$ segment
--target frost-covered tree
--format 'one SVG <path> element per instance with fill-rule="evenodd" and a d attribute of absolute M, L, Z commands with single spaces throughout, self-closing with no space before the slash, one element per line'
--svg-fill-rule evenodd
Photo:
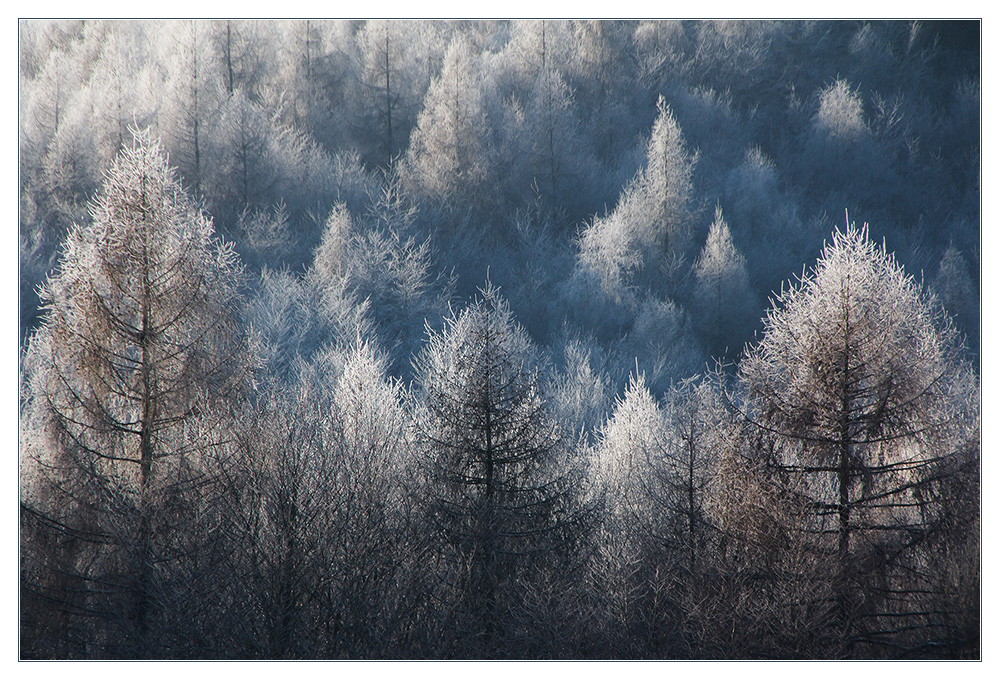
<path fill-rule="evenodd" d="M 423 99 L 432 80 L 439 73 L 452 27 L 444 22 L 424 21 L 404 22 L 380 20 L 365 22 L 353 36 L 357 54 L 355 100 L 350 107 L 353 117 L 352 126 L 358 129 L 358 138 L 367 162 L 386 167 L 405 150 L 421 109 Z"/>
<path fill-rule="evenodd" d="M 724 193 L 727 204 L 731 205 L 739 221 L 753 238 L 759 238 L 765 235 L 770 221 L 774 219 L 774 212 L 780 200 L 779 177 L 777 168 L 773 160 L 766 155 L 759 146 L 752 146 L 747 149 L 742 163 L 729 172 L 725 182 Z"/>
<path fill-rule="evenodd" d="M 579 264 L 581 269 L 612 297 L 621 298 L 623 286 L 656 278 L 675 269 L 676 261 L 686 255 L 691 242 L 690 205 L 693 190 L 692 175 L 697 156 L 688 152 L 679 126 L 665 100 L 661 96 L 657 104 L 658 115 L 647 147 L 646 164 L 623 192 L 613 212 L 605 217 L 596 219 L 581 233 Z"/>
<path fill-rule="evenodd" d="M 126 637 L 121 654 L 156 655 L 157 577 L 165 559 L 154 542 L 154 529 L 173 522 L 165 503 L 179 500 L 201 474 L 215 440 L 202 432 L 193 437 L 196 424 L 236 397 L 245 386 L 248 367 L 244 335 L 238 322 L 240 265 L 231 247 L 217 241 L 210 218 L 184 193 L 158 142 L 144 131 L 118 157 L 93 208 L 92 222 L 73 228 L 57 270 L 43 286 L 44 321 L 31 340 L 25 367 L 28 377 L 24 441 L 24 504 L 47 527 L 79 528 L 80 536 L 110 550 L 110 563 L 96 558 L 91 551 L 57 553 L 50 565 L 84 580 L 124 574 L 127 607 L 112 619 Z M 110 597 L 89 604 L 110 615 L 117 600 Z"/>
<path fill-rule="evenodd" d="M 97 143 L 104 167 L 109 166 L 119 151 L 132 143 L 130 127 L 149 126 L 155 119 L 157 101 L 154 95 L 158 82 L 150 68 L 151 63 L 146 34 L 139 24 L 110 22 L 101 29 L 104 46 L 100 59 L 95 65 L 90 84 L 95 130 L 98 138 Z"/>
<path fill-rule="evenodd" d="M 620 155 L 622 143 L 639 136 L 638 121 L 631 113 L 634 99 L 639 93 L 630 61 L 623 56 L 633 52 L 632 27 L 629 22 L 599 21 L 572 21 L 569 28 L 571 32 L 572 56 L 562 64 L 564 77 L 572 90 L 585 130 L 583 134 L 590 142 L 598 159 L 608 164 L 617 163 Z"/>
<path fill-rule="evenodd" d="M 683 253 L 689 244 L 691 230 L 688 221 L 693 188 L 692 173 L 698 156 L 688 151 L 680 127 L 662 95 L 657 102 L 657 117 L 652 130 L 648 147 L 646 166 L 633 184 L 626 200 L 629 218 L 637 222 L 635 228 L 641 245 L 645 248 L 655 246 L 667 253 Z"/>
<path fill-rule="evenodd" d="M 50 409 L 60 428 L 75 446 L 105 462 L 124 477 L 134 477 L 142 489 L 150 485 L 156 461 L 169 453 L 158 449 L 205 398 L 220 397 L 239 386 L 244 371 L 236 317 L 240 266 L 231 248 L 216 240 L 210 218 L 183 192 L 157 141 L 140 132 L 134 145 L 120 153 L 95 204 L 91 224 L 77 227 L 69 237 L 57 272 L 44 286 L 45 320 L 36 340 L 35 395 Z"/>
<path fill-rule="evenodd" d="M 350 301 L 357 310 L 364 310 L 376 333 L 392 358 L 391 367 L 394 374 L 407 371 L 407 365 L 419 346 L 426 323 L 435 324 L 444 313 L 451 294 L 452 282 L 444 277 L 434 275 L 430 240 L 419 241 L 405 234 L 413 215 L 400 207 L 386 204 L 395 201 L 389 193 L 384 193 L 367 216 L 356 221 L 344 204 L 338 204 L 331 213 L 312 265 L 307 274 L 307 281 L 318 292 L 327 317 L 343 318 L 343 302 Z"/>
<path fill-rule="evenodd" d="M 582 135 L 581 112 L 575 104 L 573 92 L 562 72 L 572 60 L 572 35 L 568 21 L 515 21 L 510 27 L 511 37 L 500 52 L 484 62 L 484 85 L 497 165 L 504 168 L 506 198 L 512 205 L 524 202 L 524 196 L 538 193 L 551 207 L 575 205 L 591 197 L 589 190 L 596 164 Z"/>
<path fill-rule="evenodd" d="M 445 56 L 441 72 L 431 85 L 410 140 L 410 144 L 403 170 L 406 185 L 415 195 L 445 202 L 461 197 L 467 200 L 482 192 L 491 169 L 487 154 L 488 146 L 483 136 L 487 126 L 483 97 L 478 82 L 480 70 L 477 56 L 468 40 L 459 34 L 452 41 Z"/>
<path fill-rule="evenodd" d="M 813 124 L 816 132 L 834 140 L 855 141 L 865 136 L 868 132 L 861 100 L 856 91 L 852 89 L 849 83 L 841 78 L 819 92 L 819 106 L 814 118 Z"/>
<path fill-rule="evenodd" d="M 638 362 L 638 368 L 646 374 L 649 387 L 659 394 L 667 390 L 672 380 L 683 378 L 697 371 L 702 355 L 698 347 L 695 331 L 688 315 L 680 306 L 670 299 L 662 299 L 653 295 L 646 295 L 634 310 L 635 317 L 617 352 L 622 365 L 626 366 Z"/>
<path fill-rule="evenodd" d="M 212 172 L 210 178 L 206 178 L 206 187 L 224 211 L 238 212 L 251 205 L 259 205 L 262 198 L 266 199 L 275 196 L 279 178 L 275 170 L 275 160 L 271 147 L 272 129 L 266 113 L 238 89 L 223 105 L 214 130 Z M 200 152 L 204 154 L 205 144 L 203 131 Z"/>
<path fill-rule="evenodd" d="M 273 27 L 273 22 L 238 21 L 228 20 L 212 22 L 209 43 L 219 63 L 219 70 L 227 96 L 231 96 L 237 90 L 242 90 L 252 97 L 261 95 L 266 87 L 269 71 L 275 67 L 277 59 L 274 52 L 277 40 Z"/>
<path fill-rule="evenodd" d="M 212 177 L 205 164 L 206 136 L 224 101 L 223 83 L 217 72 L 220 63 L 209 57 L 209 26 L 206 22 L 192 21 L 171 23 L 171 30 L 160 32 L 159 52 L 164 75 L 158 121 L 164 145 L 188 186 L 198 192 L 202 190 L 203 181 Z"/>
<path fill-rule="evenodd" d="M 629 649 L 628 655 L 662 645 L 661 633 L 666 612 L 663 587 L 666 582 L 666 570 L 660 571 L 665 559 L 663 536 L 672 518 L 655 502 L 656 472 L 665 453 L 668 434 L 663 410 L 646 385 L 643 375 L 633 374 L 625 391 L 615 402 L 613 412 L 601 430 L 592 452 L 591 473 L 589 489 L 601 510 L 599 525 L 593 535 L 594 547 L 590 562 L 595 605 L 611 636 Z"/>
<path fill-rule="evenodd" d="M 265 376 L 285 380 L 293 378 L 300 362 L 312 360 L 327 345 L 344 345 L 354 341 L 359 337 L 368 337 L 372 331 L 367 306 L 355 309 L 351 301 L 338 294 L 323 296 L 309 281 L 285 269 L 273 270 L 265 267 L 247 304 L 247 322 L 254 332 L 254 343 L 250 349 Z"/>
<path fill-rule="evenodd" d="M 381 128 L 381 162 L 388 165 L 394 156 L 398 145 L 396 140 L 404 136 L 399 134 L 400 122 L 399 110 L 404 103 L 400 101 L 400 92 L 403 88 L 400 83 L 401 73 L 405 74 L 399 37 L 396 33 L 397 22 L 384 21 L 368 22 L 357 37 L 364 66 L 362 82 L 370 92 L 370 100 Z M 394 112 L 396 116 L 396 131 L 394 137 L 393 122 Z"/>
<path fill-rule="evenodd" d="M 305 244 L 296 250 L 301 259 L 288 263 L 297 266 L 303 264 L 309 249 L 315 245 L 315 214 L 324 215 L 336 200 L 359 201 L 370 187 L 372 181 L 361 168 L 357 154 L 348 153 L 332 155 L 323 150 L 307 133 L 280 123 L 262 104 L 256 103 L 238 88 L 222 108 L 213 128 L 210 143 L 206 143 L 206 165 L 212 168 L 212 176 L 203 183 L 213 209 L 227 225 L 235 225 L 246 210 L 272 209 L 283 204 L 289 212 L 291 232 Z"/>
<path fill-rule="evenodd" d="M 739 341 L 748 336 L 757 315 L 757 306 L 749 286 L 745 257 L 734 247 L 728 225 L 724 221 L 721 208 L 717 206 L 714 220 L 710 227 L 706 242 L 694 266 L 697 321 L 702 336 L 707 339 L 709 349 L 712 353 L 721 354 L 729 349 L 735 352 L 739 349 Z"/>
<path fill-rule="evenodd" d="M 217 632 L 225 656 L 239 658 L 271 658 L 391 656 L 406 636 L 402 626 L 419 602 L 419 594 L 408 588 L 417 550 L 410 541 L 407 494 L 415 460 L 408 454 L 411 431 L 402 384 L 385 376 L 386 361 L 371 344 L 361 341 L 349 347 L 327 349 L 308 362 L 300 362 L 292 379 L 263 389 L 252 412 L 235 424 L 234 440 L 220 464 L 227 480 L 220 503 L 218 532 L 225 536 L 224 551 L 215 557 L 224 564 L 219 586 L 222 593 Z"/>
<path fill-rule="evenodd" d="M 979 297 L 973 284 L 966 257 L 951 243 L 941 258 L 936 275 L 932 284 L 932 288 L 945 308 L 968 333 L 978 328 L 979 304 Z M 970 340 L 978 344 L 977 339 Z"/>
<path fill-rule="evenodd" d="M 740 364 L 740 378 L 747 391 L 749 421 L 766 435 L 773 464 L 802 480 L 796 491 L 812 501 L 817 519 L 812 529 L 837 566 L 837 607 L 848 643 L 890 643 L 902 615 L 931 641 L 942 632 L 934 629 L 934 613 L 921 612 L 914 591 L 922 587 L 907 561 L 931 534 L 947 498 L 939 496 L 938 483 L 976 455 L 978 416 L 972 408 L 979 390 L 970 370 L 960 362 L 960 349 L 954 329 L 937 301 L 923 290 L 884 249 L 869 241 L 868 231 L 849 224 L 846 231 L 836 231 L 812 272 L 784 290 L 766 319 L 763 337 Z M 904 633 L 897 644 L 917 644 Z"/>
<path fill-rule="evenodd" d="M 809 186 L 821 200 L 826 199 L 831 206 L 842 205 L 847 201 L 867 201 L 874 209 L 887 198 L 872 190 L 876 185 L 886 189 L 890 187 L 883 174 L 886 168 L 885 153 L 875 146 L 860 92 L 843 78 L 839 79 L 818 91 L 818 104 L 807 133 L 805 153 L 799 161 Z"/>
<path fill-rule="evenodd" d="M 662 410 L 646 385 L 644 376 L 633 374 L 623 395 L 616 399 L 613 412 L 601 429 L 598 443 L 593 453 L 594 460 L 591 466 L 591 474 L 598 491 L 604 495 L 606 520 L 611 533 L 634 537 L 650 530 L 651 518 L 647 513 L 646 492 L 648 481 L 644 476 L 653 461 L 662 454 L 665 441 L 665 422 Z"/>
<path fill-rule="evenodd" d="M 569 434 L 578 436 L 585 441 L 592 440 L 601 424 L 605 421 L 612 402 L 612 380 L 605 367 L 607 360 L 606 354 L 592 338 L 568 338 L 561 350 L 560 362 L 562 369 L 554 374 L 546 391 L 554 413 Z"/>
<path fill-rule="evenodd" d="M 541 398 L 535 349 L 495 288 L 487 283 L 479 298 L 462 312 L 448 317 L 441 332 L 430 332 L 428 343 L 415 362 L 421 402 L 417 428 L 429 481 L 429 510 L 432 529 L 442 542 L 445 580 L 451 591 L 444 594 L 458 618 L 449 621 L 466 654 L 485 657 L 504 653 L 506 643 L 516 631 L 515 621 L 526 613 L 517 603 L 536 578 L 558 579 L 559 573 L 548 570 L 559 566 L 569 551 L 575 528 L 574 468 L 564 438 Z"/>

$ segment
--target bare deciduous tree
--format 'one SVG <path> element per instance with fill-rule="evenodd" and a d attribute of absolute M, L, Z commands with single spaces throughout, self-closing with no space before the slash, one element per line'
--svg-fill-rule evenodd
<path fill-rule="evenodd" d="M 232 249 L 215 239 L 211 221 L 184 192 L 157 143 L 145 132 L 118 157 L 93 208 L 93 221 L 70 232 L 59 268 L 42 289 L 46 318 L 32 340 L 26 364 L 29 371 L 27 421 L 50 436 L 26 440 L 31 491 L 23 500 L 27 512 L 72 537 L 76 527 L 111 557 L 127 554 L 124 576 L 134 607 L 121 618 L 133 645 L 127 654 L 153 654 L 157 643 L 151 639 L 154 577 L 160 555 L 155 555 L 154 526 L 167 518 L 156 518 L 157 509 L 199 482 L 203 455 L 213 442 L 189 436 L 193 423 L 244 387 L 248 367 L 242 330 L 238 323 L 240 266 Z M 91 567 L 83 562 L 68 568 L 85 572 Z"/>
<path fill-rule="evenodd" d="M 513 591 L 526 585 L 535 569 L 545 573 L 545 564 L 557 564 L 567 550 L 576 526 L 573 472 L 568 449 L 556 423 L 548 414 L 540 393 L 536 353 L 523 329 L 517 325 L 497 289 L 488 283 L 474 304 L 447 319 L 443 331 L 431 333 L 426 347 L 417 360 L 416 369 L 423 399 L 418 421 L 418 436 L 424 449 L 431 486 L 430 511 L 434 529 L 444 543 L 446 576 L 455 598 L 457 641 L 466 646 L 462 653 L 490 656 L 509 652 L 510 621 L 519 615 Z"/>
<path fill-rule="evenodd" d="M 898 568 L 930 536 L 940 507 L 949 501 L 936 492 L 939 481 L 969 456 L 967 417 L 978 390 L 974 376 L 960 361 L 960 346 L 952 326 L 938 304 L 881 248 L 870 241 L 866 230 L 849 225 L 846 231 L 836 231 L 812 273 L 784 291 L 766 320 L 763 338 L 745 357 L 739 372 L 747 391 L 750 422 L 769 436 L 772 464 L 799 479 L 795 492 L 810 500 L 819 519 L 813 529 L 838 566 L 836 594 L 841 626 L 847 643 L 902 645 L 898 634 L 907 626 L 923 626 L 928 640 L 937 639 L 936 618 L 941 612 L 922 612 L 912 593 L 922 587 L 919 571 Z"/>

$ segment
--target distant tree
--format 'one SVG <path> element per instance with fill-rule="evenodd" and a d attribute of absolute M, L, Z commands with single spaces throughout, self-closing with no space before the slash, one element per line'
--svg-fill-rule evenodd
<path fill-rule="evenodd" d="M 29 178 L 39 167 L 48 145 L 64 121 L 69 100 L 80 86 L 83 75 L 80 71 L 82 65 L 63 49 L 52 49 L 46 56 L 44 63 L 34 64 L 29 73 L 22 69 L 19 73 L 20 82 L 19 95 L 19 161 L 21 165 L 22 182 Z M 25 26 L 21 24 L 22 34 Z"/>
<path fill-rule="evenodd" d="M 307 130 L 311 128 L 323 102 L 325 92 L 317 86 L 325 52 L 325 47 L 322 34 L 324 23 L 306 19 L 283 22 L 279 25 L 281 33 L 280 39 L 283 55 L 281 62 L 285 73 L 282 78 L 291 116 L 290 124 L 299 129 Z"/>
<path fill-rule="evenodd" d="M 799 161 L 807 184 L 817 199 L 828 201 L 830 205 L 843 205 L 845 201 L 868 202 L 875 208 L 886 198 L 877 191 L 872 191 L 875 186 L 884 188 L 891 186 L 886 182 L 887 154 L 876 149 L 860 91 L 844 79 L 840 78 L 818 91 L 818 105 L 806 134 L 805 153 Z"/>
<path fill-rule="evenodd" d="M 710 227 L 706 243 L 694 266 L 695 282 L 695 296 L 698 326 L 711 352 L 720 356 L 728 349 L 736 354 L 740 348 L 740 341 L 747 336 L 755 318 L 757 306 L 750 291 L 745 259 L 734 246 L 728 225 L 724 221 L 721 208 L 717 206 L 714 220 Z"/>
<path fill-rule="evenodd" d="M 206 180 L 206 188 L 219 204 L 220 212 L 237 214 L 249 206 L 259 206 L 263 199 L 275 197 L 278 192 L 279 177 L 275 171 L 276 162 L 271 148 L 272 128 L 266 114 L 238 89 L 226 102 L 216 123 L 217 130 L 214 136 L 215 161 L 211 178 Z M 205 144 L 203 137 L 200 148 L 204 154 Z"/>
<path fill-rule="evenodd" d="M 42 24 L 22 21 L 19 25 L 19 45 L 24 57 L 19 71 L 18 136 L 20 286 L 21 318 L 20 337 L 23 345 L 39 318 L 37 289 L 54 265 L 58 255 L 58 248 L 73 224 L 87 220 L 87 202 L 100 181 L 99 172 L 93 161 L 96 155 L 92 136 L 87 129 L 88 120 L 79 113 L 79 106 L 72 114 L 68 110 L 80 87 L 83 76 L 80 63 L 71 52 L 72 43 L 63 46 L 63 32 L 71 27 L 64 23 Z"/>
<path fill-rule="evenodd" d="M 647 249 L 654 245 L 667 253 L 683 253 L 690 239 L 689 210 L 693 190 L 692 175 L 697 156 L 686 149 L 681 130 L 665 100 L 661 96 L 657 103 L 658 115 L 653 127 L 647 151 L 647 165 L 635 180 L 625 201 L 629 208 L 628 217 L 637 221 L 635 228 L 642 246 Z"/>
<path fill-rule="evenodd" d="M 634 319 L 627 333 L 622 339 L 618 354 L 622 367 L 638 362 L 638 368 L 646 373 L 649 387 L 658 394 L 665 392 L 673 380 L 688 376 L 695 372 L 702 360 L 702 353 L 699 348 L 694 327 L 687 312 L 672 300 L 660 298 L 654 295 L 646 295 L 634 309 Z"/>
<path fill-rule="evenodd" d="M 487 128 L 483 96 L 478 85 L 479 69 L 478 59 L 467 39 L 460 35 L 453 38 L 445 57 L 441 73 L 433 82 L 424 101 L 424 108 L 417 120 L 417 125 L 411 137 L 403 172 L 404 183 L 415 195 L 445 202 L 463 198 L 467 200 L 482 194 L 490 171 L 487 143 L 482 134 Z"/>
<path fill-rule="evenodd" d="M 415 124 L 421 98 L 430 82 L 433 59 L 430 54 L 420 54 L 425 50 L 434 50 L 434 40 L 424 43 L 425 37 L 429 37 L 422 22 L 415 23 L 381 20 L 366 22 L 356 36 L 361 63 L 359 75 L 360 85 L 359 98 L 366 102 L 365 112 L 372 120 L 365 120 L 365 127 L 371 127 L 377 140 L 377 163 L 386 168 L 406 146 L 411 129 Z"/>
<path fill-rule="evenodd" d="M 779 179 L 778 170 L 773 160 L 767 156 L 759 146 L 752 146 L 747 149 L 742 163 L 731 170 L 726 179 L 725 194 L 727 205 L 732 205 L 738 220 L 755 240 L 767 233 L 768 222 L 774 218 L 773 212 L 780 199 Z M 734 214 L 727 209 L 728 214 Z"/>
<path fill-rule="evenodd" d="M 815 115 L 813 124 L 816 131 L 832 139 L 848 141 L 854 141 L 868 134 L 868 127 L 866 123 L 862 103 L 856 91 L 851 88 L 848 82 L 841 78 L 819 92 L 819 108 Z"/>
<path fill-rule="evenodd" d="M 297 236 L 308 245 L 295 250 L 302 260 L 290 264 L 303 264 L 304 256 L 315 243 L 315 214 L 324 215 L 337 199 L 357 201 L 371 185 L 370 180 L 361 169 L 356 154 L 328 154 L 306 133 L 281 123 L 260 104 L 253 101 L 242 90 L 236 90 L 222 108 L 205 148 L 206 164 L 212 171 L 211 179 L 206 179 L 205 188 L 214 211 L 229 225 L 236 225 L 244 212 L 269 208 L 284 204 L 288 210 L 291 226 L 298 230 Z"/>
<path fill-rule="evenodd" d="M 607 360 L 605 353 L 592 338 L 570 338 L 564 345 L 560 362 L 563 368 L 552 376 L 550 385 L 546 390 L 554 413 L 559 419 L 568 434 L 582 437 L 591 442 L 606 418 L 612 402 L 612 380 L 604 365 Z"/>
<path fill-rule="evenodd" d="M 161 42 L 158 47 L 164 75 L 158 121 L 164 144 L 188 187 L 201 193 L 203 181 L 212 178 L 205 163 L 206 137 L 225 99 L 222 79 L 215 73 L 220 64 L 209 57 L 207 32 L 210 27 L 206 22 L 193 21 L 173 23 L 172 30 L 161 33 Z"/>
<path fill-rule="evenodd" d="M 667 74 L 679 71 L 687 66 L 690 56 L 696 47 L 690 33 L 690 25 L 680 21 L 644 21 L 633 25 L 633 40 L 635 44 L 637 64 L 637 77 L 645 87 L 656 87 Z"/>
<path fill-rule="evenodd" d="M 826 227 L 819 228 L 815 220 L 802 219 L 795 197 L 782 188 L 782 177 L 774 160 L 758 146 L 749 146 L 741 163 L 727 173 L 722 193 L 725 215 L 740 228 L 733 238 L 735 247 L 745 255 L 748 277 L 754 291 L 768 291 L 780 288 L 780 283 L 804 261 L 808 261 L 820 246 Z"/>
<path fill-rule="evenodd" d="M 571 89 L 585 130 L 583 135 L 592 145 L 598 159 L 609 166 L 619 161 L 622 145 L 640 134 L 637 117 L 631 115 L 635 97 L 639 94 L 631 62 L 623 56 L 634 51 L 631 22 L 597 21 L 571 21 L 569 29 L 571 33 L 572 56 L 562 64 L 564 78 Z"/>
<path fill-rule="evenodd" d="M 510 38 L 495 58 L 484 64 L 484 91 L 492 94 L 487 101 L 496 163 L 504 169 L 506 200 L 513 205 L 523 203 L 525 194 L 536 193 L 552 208 L 576 205 L 587 200 L 596 164 L 583 133 L 581 112 L 575 104 L 574 95 L 563 73 L 572 59 L 572 35 L 567 21 L 514 21 L 510 27 Z"/>
<path fill-rule="evenodd" d="M 506 133 L 510 138 L 501 143 L 501 149 L 511 156 L 505 167 L 520 166 L 524 185 L 532 186 L 553 205 L 573 203 L 590 178 L 588 171 L 594 164 L 593 157 L 586 154 L 586 142 L 580 137 L 581 125 L 571 91 L 558 71 L 550 67 L 539 73 L 523 102 L 514 100 L 507 117 Z M 515 186 L 516 193 L 524 195 L 524 186 Z"/>
<path fill-rule="evenodd" d="M 355 220 L 343 204 L 337 205 L 331 213 L 307 280 L 320 294 L 323 304 L 337 307 L 340 300 L 352 300 L 357 309 L 366 309 L 373 326 L 373 331 L 381 340 L 391 359 L 390 367 L 394 374 L 407 374 L 409 362 L 418 348 L 426 324 L 434 324 L 445 312 L 454 282 L 442 275 L 435 275 L 430 240 L 417 241 L 415 237 L 405 235 L 413 215 L 398 205 L 386 205 L 396 200 L 385 192 L 365 218 Z"/>
<path fill-rule="evenodd" d="M 372 331 L 367 306 L 358 309 L 352 308 L 353 301 L 332 296 L 323 297 L 310 282 L 286 269 L 273 270 L 265 266 L 247 305 L 247 322 L 254 331 L 254 341 L 251 350 L 265 377 L 286 381 L 292 379 L 300 363 L 313 360 L 324 347 L 352 342 L 359 336 L 367 338 Z"/>
<path fill-rule="evenodd" d="M 90 83 L 92 124 L 97 134 L 97 146 L 100 152 L 102 166 L 107 168 L 121 150 L 132 143 L 130 127 L 151 125 L 155 121 L 157 101 L 154 94 L 157 81 L 150 68 L 151 60 L 145 32 L 140 24 L 110 22 L 101 26 L 95 40 L 100 39 L 104 45 L 100 60 L 94 64 Z"/>
<path fill-rule="evenodd" d="M 678 259 L 685 256 L 691 243 L 690 206 L 693 191 L 692 176 L 697 157 L 687 151 L 680 129 L 666 101 L 661 96 L 657 104 L 658 115 L 647 147 L 646 165 L 624 190 L 613 212 L 608 216 L 596 219 L 582 233 L 580 239 L 580 265 L 612 296 L 621 297 L 621 286 L 657 278 L 665 269 L 669 279 Z"/>
<path fill-rule="evenodd" d="M 264 94 L 263 90 L 267 87 L 267 78 L 270 70 L 275 68 L 277 58 L 269 42 L 273 37 L 270 22 L 238 21 L 228 20 L 212 22 L 211 28 L 210 45 L 220 63 L 218 71 L 223 80 L 223 84 L 227 96 L 232 96 L 236 90 L 241 90 L 253 98 Z"/>
<path fill-rule="evenodd" d="M 945 308 L 968 333 L 978 328 L 979 298 L 970 275 L 968 263 L 965 257 L 953 244 L 949 244 L 940 261 L 937 274 L 932 282 L 932 288 Z M 971 342 L 977 341 L 972 337 Z"/>

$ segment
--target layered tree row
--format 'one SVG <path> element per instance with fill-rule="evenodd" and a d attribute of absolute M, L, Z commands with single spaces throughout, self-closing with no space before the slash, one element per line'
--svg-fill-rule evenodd
<path fill-rule="evenodd" d="M 26 658 L 447 658 L 974 657 L 979 654 L 979 387 L 951 321 L 934 294 L 916 282 L 864 228 L 837 229 L 814 268 L 786 287 L 735 371 L 704 374 L 652 392 L 638 361 L 625 392 L 605 411 L 600 402 L 612 390 L 584 341 L 569 342 L 561 367 L 529 335 L 490 280 L 466 304 L 438 307 L 404 380 L 393 376 L 384 344 L 398 342 L 380 308 L 403 291 L 423 290 L 410 308 L 425 317 L 449 295 L 447 283 L 429 276 L 420 245 L 395 228 L 410 209 L 389 190 L 357 221 L 345 206 L 334 207 L 306 275 L 275 274 L 269 299 L 247 295 L 241 258 L 216 235 L 211 217 L 187 195 L 157 139 L 138 130 L 114 163 L 87 221 L 72 227 L 57 268 L 40 293 L 45 312 L 24 357 L 21 408 L 21 652 Z M 719 214 L 698 268 L 719 306 L 718 261 L 732 251 Z M 636 179 L 623 208 L 640 214 L 656 204 L 649 169 Z M 641 359 L 654 362 L 673 349 L 667 336 Z M 364 259 L 370 252 L 396 253 L 391 259 Z M 660 134 L 671 122 L 664 106 Z"/>

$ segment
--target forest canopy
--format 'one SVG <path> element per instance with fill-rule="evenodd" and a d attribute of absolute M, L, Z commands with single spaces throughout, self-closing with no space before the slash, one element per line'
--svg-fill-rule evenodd
<path fill-rule="evenodd" d="M 980 24 L 974 21 L 146 21 L 31 21 L 19 22 L 19 362 L 20 650 L 22 658 L 974 658 L 980 655 Z"/>

